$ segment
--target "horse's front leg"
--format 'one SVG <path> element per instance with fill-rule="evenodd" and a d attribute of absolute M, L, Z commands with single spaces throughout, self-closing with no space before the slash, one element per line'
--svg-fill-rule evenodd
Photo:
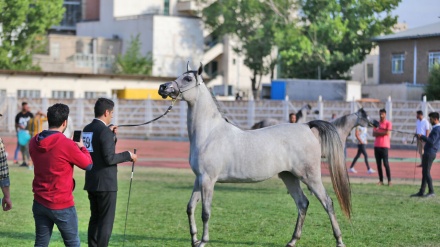
<path fill-rule="evenodd" d="M 192 241 L 192 245 L 193 247 L 197 246 L 200 242 L 197 239 L 197 229 L 194 214 L 197 204 L 199 201 L 201 196 L 199 183 L 198 182 L 198 178 L 196 178 L 194 184 L 194 186 L 192 194 L 189 202 L 187 206 L 187 211 L 190 228 L 190 232 Z"/>
<path fill-rule="evenodd" d="M 211 211 L 211 206 L 215 181 L 214 181 L 206 175 L 203 175 L 200 182 L 201 184 L 202 208 L 203 233 L 202 237 L 202 241 L 198 247 L 202 247 L 209 242 L 209 226 L 208 222 L 210 217 Z"/>

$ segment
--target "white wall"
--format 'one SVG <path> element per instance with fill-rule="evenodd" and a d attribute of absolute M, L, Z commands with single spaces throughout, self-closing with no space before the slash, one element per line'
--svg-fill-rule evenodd
<path fill-rule="evenodd" d="M 115 18 L 119 17 L 140 15 L 144 14 L 159 13 L 159 12 L 163 13 L 164 0 L 113 0 L 114 4 L 114 9 L 113 14 Z M 111 1 L 105 0 L 109 2 Z"/>
<path fill-rule="evenodd" d="M 179 18 L 171 16 L 154 16 L 153 50 L 153 54 L 155 61 L 155 65 L 152 74 L 164 76 L 176 76 L 181 74 L 186 71 L 186 66 L 188 60 L 192 68 L 197 69 L 203 57 L 203 46 L 204 48 L 202 32 L 201 20 L 197 18 Z"/>
<path fill-rule="evenodd" d="M 133 89 L 139 88 L 144 89 L 158 89 L 160 84 L 164 83 L 165 79 L 161 80 L 157 79 L 148 81 L 137 79 L 128 79 L 105 77 L 83 77 L 71 75 L 72 76 L 60 76 L 52 75 L 48 76 L 40 75 L 12 75 L 0 74 L 0 90 L 6 90 L 7 95 L 13 96 L 17 96 L 17 90 L 40 90 L 40 97 L 52 97 L 52 91 L 74 91 L 74 98 L 83 98 L 86 91 L 97 92 L 105 92 L 107 97 L 111 97 L 112 90 L 122 89 L 126 88 Z"/>

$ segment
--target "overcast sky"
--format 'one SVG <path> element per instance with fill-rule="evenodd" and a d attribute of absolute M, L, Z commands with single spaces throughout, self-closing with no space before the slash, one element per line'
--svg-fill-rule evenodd
<path fill-rule="evenodd" d="M 437 22 L 440 22 L 440 0 L 402 0 L 398 7 L 392 13 L 399 16 L 398 22 L 403 22 L 407 23 L 409 29 L 430 24 Z"/>

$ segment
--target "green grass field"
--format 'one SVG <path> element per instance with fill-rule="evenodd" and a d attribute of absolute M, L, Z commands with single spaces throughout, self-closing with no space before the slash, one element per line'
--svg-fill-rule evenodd
<path fill-rule="evenodd" d="M 418 185 L 377 186 L 371 183 L 352 183 L 353 207 L 354 214 L 351 223 L 342 215 L 330 184 L 326 182 L 326 187 L 334 202 L 338 220 L 343 234 L 343 240 L 347 246 L 440 246 L 440 197 L 425 199 L 410 198 L 409 195 L 417 191 Z M 284 246 L 290 239 L 296 222 L 296 207 L 281 181 L 275 178 L 265 182 L 254 184 L 217 184 L 215 189 L 210 227 L 210 246 Z M 192 188 L 194 176 L 190 170 L 143 168 L 139 167 L 135 169 L 127 227 L 127 240 L 124 246 L 190 246 L 190 239 L 186 208 Z M 34 236 L 34 222 L 31 209 L 33 197 L 31 185 L 34 172 L 16 167 L 11 167 L 10 172 L 12 186 L 11 192 L 13 203 L 13 210 L 6 212 L 0 211 L 0 246 L 33 246 Z M 335 246 L 330 223 L 326 213 L 315 197 L 306 192 L 310 201 L 310 205 L 303 230 L 302 237 L 297 246 Z M 122 247 L 125 215 L 131 167 L 119 167 L 119 188 L 116 218 L 110 245 Z M 84 172 L 77 169 L 75 175 L 77 187 L 74 193 L 79 222 L 80 237 L 83 246 L 87 246 L 87 229 L 89 214 L 87 194 L 82 189 L 84 182 Z M 49 246 L 65 246 L 56 227 Z M 197 209 L 199 237 L 202 229 L 201 220 L 201 203 Z"/>

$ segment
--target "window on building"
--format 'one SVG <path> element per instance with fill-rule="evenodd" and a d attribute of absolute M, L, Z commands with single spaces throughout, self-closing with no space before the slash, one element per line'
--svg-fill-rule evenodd
<path fill-rule="evenodd" d="M 51 43 L 50 46 L 50 56 L 53 58 L 59 58 L 60 54 L 60 44 L 58 43 Z"/>
<path fill-rule="evenodd" d="M 17 97 L 20 98 L 40 98 L 41 91 L 39 90 L 17 90 Z"/>
<path fill-rule="evenodd" d="M 440 52 L 436 51 L 438 52 L 429 52 L 429 63 L 428 67 L 430 71 L 431 69 L 432 68 L 434 64 L 440 64 Z"/>
<path fill-rule="evenodd" d="M 106 98 L 107 96 L 106 92 L 98 92 L 86 91 L 85 94 L 85 98 L 88 99 L 96 99 L 101 97 Z"/>
<path fill-rule="evenodd" d="M 367 65 L 367 78 L 373 78 L 374 76 L 374 69 L 373 64 L 369 63 Z"/>
<path fill-rule="evenodd" d="M 70 99 L 74 97 L 74 92 L 72 91 L 52 91 L 52 98 L 63 99 Z"/>
<path fill-rule="evenodd" d="M 65 9 L 64 15 L 62 20 L 60 24 L 61 27 L 75 29 L 76 27 L 76 23 L 81 21 L 81 1 L 77 0 L 72 0 L 68 1 L 64 1 L 63 5 Z"/>
<path fill-rule="evenodd" d="M 405 55 L 402 53 L 398 53 L 400 54 L 393 54 L 392 57 L 392 73 L 395 74 L 399 74 L 403 73 L 404 63 L 405 59 Z"/>
<path fill-rule="evenodd" d="M 164 0 L 164 15 L 169 15 L 170 13 L 169 14 L 170 10 L 170 1 L 168 0 Z"/>

